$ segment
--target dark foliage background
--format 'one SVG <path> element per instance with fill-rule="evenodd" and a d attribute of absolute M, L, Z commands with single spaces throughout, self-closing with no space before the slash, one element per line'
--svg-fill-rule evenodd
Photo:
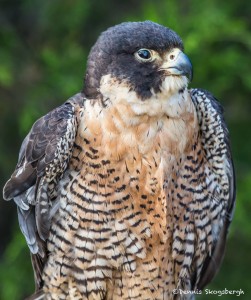
<path fill-rule="evenodd" d="M 220 290 L 242 289 L 245 294 L 240 296 L 241 299 L 250 299 L 251 295 L 250 278 L 251 257 L 250 253 L 251 241 L 251 225 L 249 216 L 251 209 L 251 136 L 251 101 L 251 2 L 247 0 L 220 1 L 216 0 L 158 0 L 154 1 L 130 0 L 126 1 L 108 0 L 104 1 L 92 0 L 42 0 L 14 0 L 10 1 L 2 0 L 0 6 L 0 180 L 1 188 L 12 172 L 16 163 L 20 145 L 34 121 L 81 89 L 86 59 L 91 46 L 97 38 L 100 32 L 111 26 L 124 21 L 152 20 L 172 28 L 184 39 L 186 53 L 190 56 L 194 66 L 194 79 L 191 86 L 204 88 L 212 91 L 225 107 L 225 116 L 230 129 L 233 153 L 237 177 L 237 203 L 235 216 L 230 232 L 225 260 L 219 273 L 210 286 L 211 289 Z M 17 300 L 22 299 L 33 291 L 33 278 L 28 249 L 18 227 L 14 203 L 0 202 L 0 227 L 1 231 L 0 256 L 0 300 Z M 218 299 L 216 295 L 208 296 L 204 294 L 198 299 Z M 222 299 L 233 299 L 237 296 L 225 295 Z"/>

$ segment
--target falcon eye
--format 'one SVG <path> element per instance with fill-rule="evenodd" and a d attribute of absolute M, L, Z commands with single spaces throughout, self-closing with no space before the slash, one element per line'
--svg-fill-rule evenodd
<path fill-rule="evenodd" d="M 139 49 L 135 54 L 136 58 L 141 61 L 144 62 L 148 62 L 152 60 L 152 52 L 150 50 L 146 49 Z"/>

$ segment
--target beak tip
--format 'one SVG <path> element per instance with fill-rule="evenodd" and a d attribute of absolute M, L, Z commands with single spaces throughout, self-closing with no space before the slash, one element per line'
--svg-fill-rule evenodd
<path fill-rule="evenodd" d="M 185 76 L 187 76 L 187 77 L 190 83 L 192 81 L 193 77 L 193 69 L 192 64 L 190 60 L 187 55 L 182 52 L 181 55 L 181 57 L 179 63 L 179 68 L 183 71 Z"/>
<path fill-rule="evenodd" d="M 190 83 L 193 79 L 193 69 L 191 64 L 191 69 L 189 73 L 188 74 L 188 78 Z"/>

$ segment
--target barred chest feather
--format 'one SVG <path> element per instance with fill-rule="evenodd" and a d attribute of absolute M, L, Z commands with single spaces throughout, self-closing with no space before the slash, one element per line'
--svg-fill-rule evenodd
<path fill-rule="evenodd" d="M 50 254 L 45 272 L 45 292 L 48 286 L 46 282 L 50 282 L 50 299 L 172 299 L 171 291 L 179 286 L 189 286 L 188 275 L 194 263 L 199 270 L 204 260 L 203 252 L 210 251 L 212 241 L 211 228 L 208 224 L 208 201 L 206 177 L 203 167 L 203 154 L 198 139 L 197 125 L 194 111 L 191 107 L 177 118 L 170 118 L 167 114 L 148 116 L 147 114 L 135 115 L 130 106 L 124 103 L 106 108 L 95 102 L 87 101 L 85 109 L 79 111 L 79 128 L 69 169 L 62 180 L 59 212 L 53 222 L 48 247 Z M 195 240 L 196 230 L 200 237 L 196 245 Z M 196 261 L 192 261 L 192 257 L 197 257 Z M 196 202 L 196 197 L 202 201 Z M 196 164 L 197 171 L 193 172 Z"/>

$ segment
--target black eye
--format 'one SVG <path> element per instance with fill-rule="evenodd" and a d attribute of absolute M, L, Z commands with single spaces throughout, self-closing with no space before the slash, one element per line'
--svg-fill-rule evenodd
<path fill-rule="evenodd" d="M 136 58 L 140 60 L 141 61 L 150 61 L 152 58 L 152 54 L 150 50 L 146 49 L 139 49 L 135 54 Z"/>
<path fill-rule="evenodd" d="M 145 49 L 139 49 L 141 50 L 137 50 L 139 51 L 137 52 L 140 58 L 141 57 L 143 59 L 144 59 L 148 60 L 151 56 L 151 54 L 149 50 Z"/>

